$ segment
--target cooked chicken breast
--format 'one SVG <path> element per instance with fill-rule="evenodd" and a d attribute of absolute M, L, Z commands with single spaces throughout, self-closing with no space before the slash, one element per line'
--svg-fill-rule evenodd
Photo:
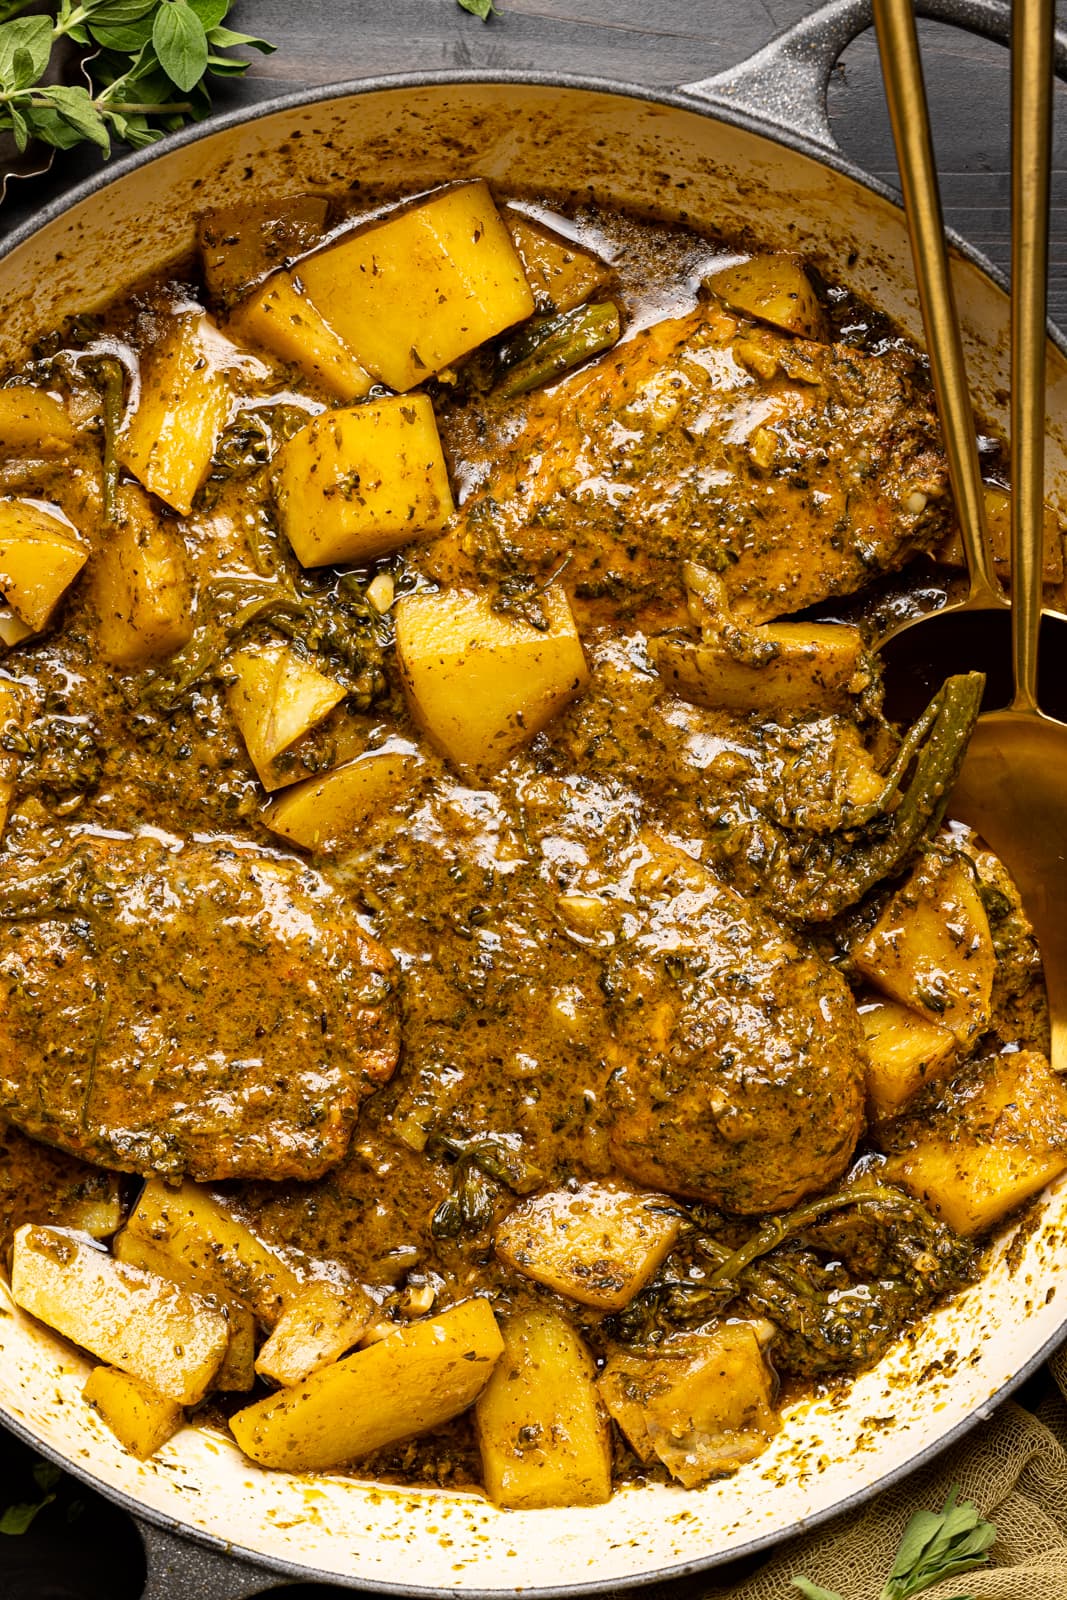
<path fill-rule="evenodd" d="M 399 1052 L 390 955 L 362 933 L 345 898 L 311 868 L 229 842 L 179 844 L 148 833 L 130 837 L 73 837 L 57 857 L 3 861 L 0 871 L 0 1113 L 32 1136 L 100 1164 L 136 1173 L 188 1174 L 200 1179 L 318 1177 L 344 1155 L 362 1099 L 391 1074 Z"/>

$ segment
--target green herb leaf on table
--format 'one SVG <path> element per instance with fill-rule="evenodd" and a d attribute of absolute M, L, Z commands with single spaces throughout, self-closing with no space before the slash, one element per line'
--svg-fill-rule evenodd
<path fill-rule="evenodd" d="M 79 0 L 60 0 L 43 15 L 19 16 L 32 0 L 0 0 L 0 132 L 8 132 L 21 153 L 32 138 L 61 150 L 89 142 L 109 155 L 112 137 L 137 148 L 211 110 L 207 78 L 238 75 L 247 71 L 249 60 L 228 53 L 239 47 L 271 52 L 270 43 L 223 26 L 234 0 Z M 61 39 L 84 47 L 83 69 L 92 87 L 46 82 L 54 46 Z"/>
<path fill-rule="evenodd" d="M 28 1531 L 38 1513 L 54 1501 L 56 1497 L 54 1491 L 63 1476 L 60 1468 L 45 1460 L 37 1460 L 32 1469 L 32 1475 L 42 1497 L 34 1502 L 19 1502 L 8 1505 L 0 1515 L 0 1535 L 19 1536 Z"/>
<path fill-rule="evenodd" d="M 488 22 L 492 15 L 499 14 L 492 0 L 456 0 L 460 7 L 467 12 L 479 18 L 484 22 Z"/>
<path fill-rule="evenodd" d="M 877 1600 L 908 1600 L 939 1582 L 988 1563 L 988 1550 L 996 1540 L 996 1530 L 970 1501 L 957 1502 L 958 1488 L 954 1486 L 941 1512 L 918 1510 L 909 1521 L 903 1535 L 890 1574 Z M 790 1583 L 809 1600 L 840 1600 L 840 1596 L 803 1577 L 794 1577 Z M 959 1595 L 955 1600 L 974 1600 L 968 1595 Z"/>

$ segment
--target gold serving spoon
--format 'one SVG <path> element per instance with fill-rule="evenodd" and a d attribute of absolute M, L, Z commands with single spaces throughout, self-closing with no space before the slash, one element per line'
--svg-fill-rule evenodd
<path fill-rule="evenodd" d="M 1041 713 L 1037 700 L 1037 658 L 1042 609 L 1046 317 L 1054 14 L 1054 0 L 1014 0 L 1012 47 L 1012 294 L 1011 347 L 1012 557 L 1012 641 L 1015 695 L 1008 707 L 979 717 L 949 811 L 976 828 L 1012 871 L 1041 946 L 1053 1025 L 1052 1062 L 1058 1070 L 1067 1069 L 1067 726 Z M 891 634 L 891 672 L 911 657 L 928 659 L 945 648 L 936 631 L 952 624 L 951 612 L 1001 610 L 1005 603 L 990 569 L 974 428 L 951 289 L 911 0 L 875 0 L 874 10 L 937 398 L 970 578 L 967 597 L 955 606 L 909 622 Z"/>

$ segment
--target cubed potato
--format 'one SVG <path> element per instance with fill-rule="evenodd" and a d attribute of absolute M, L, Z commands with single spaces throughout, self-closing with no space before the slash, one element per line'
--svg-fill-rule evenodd
<path fill-rule="evenodd" d="M 175 1191 L 154 1178 L 146 1184 L 121 1236 L 141 1239 L 162 1250 L 173 1259 L 184 1264 L 207 1293 L 234 1300 L 250 1309 L 266 1327 L 275 1326 L 284 1304 L 302 1285 L 294 1266 L 262 1240 L 210 1192 L 187 1180 Z"/>
<path fill-rule="evenodd" d="M 233 680 L 227 692 L 227 703 L 261 781 L 268 790 L 279 788 L 304 776 L 302 769 L 295 763 L 290 771 L 278 759 L 297 740 L 315 726 L 347 695 L 344 685 L 320 672 L 287 644 L 276 642 L 241 649 L 230 657 L 226 668 Z"/>
<path fill-rule="evenodd" d="M 92 1177 L 84 1184 L 82 1193 L 71 1198 L 65 1208 L 63 1220 L 66 1226 L 85 1233 L 97 1240 L 109 1239 L 121 1227 L 122 1209 L 119 1178 L 116 1174 L 90 1169 Z"/>
<path fill-rule="evenodd" d="M 295 195 L 217 208 L 204 212 L 198 220 L 198 237 L 205 280 L 212 304 L 225 308 L 276 270 L 286 266 L 319 243 L 327 225 L 329 203 L 326 197 L 315 195 Z"/>
<path fill-rule="evenodd" d="M 262 820 L 271 830 L 303 848 L 314 851 L 333 851 L 356 841 L 365 822 L 389 809 L 404 792 L 420 762 L 415 754 L 387 751 L 364 755 L 333 770 L 292 787 L 262 814 Z"/>
<path fill-rule="evenodd" d="M 454 512 L 453 500 L 431 401 L 424 394 L 392 398 L 323 413 L 286 443 L 276 461 L 276 495 L 282 527 L 300 563 L 310 567 L 340 563 L 369 564 L 419 538 L 440 531 Z"/>
<path fill-rule="evenodd" d="M 76 441 L 76 434 L 66 408 L 58 398 L 37 388 L 22 384 L 0 389 L 0 456 L 46 457 L 66 452 Z"/>
<path fill-rule="evenodd" d="M 396 392 L 408 391 L 534 312 L 534 299 L 514 245 L 483 180 L 441 189 L 430 197 L 342 238 L 301 262 L 300 273 L 307 294 L 328 323 L 371 373 Z"/>
<path fill-rule="evenodd" d="M 496 1505 L 518 1509 L 601 1504 L 610 1497 L 612 1456 L 610 1429 L 596 1390 L 594 1364 L 586 1346 L 570 1324 L 552 1310 L 538 1307 L 509 1316 L 502 1324 L 504 1353 L 476 1404 L 475 1414 L 484 1488 Z"/>
<path fill-rule="evenodd" d="M 614 1181 L 589 1181 L 575 1190 L 558 1190 L 528 1198 L 514 1208 L 498 1226 L 493 1244 L 503 1262 L 563 1296 L 606 1311 L 620 1311 L 651 1278 L 676 1241 L 682 1218 L 677 1208 L 665 1196 L 638 1192 Z"/>
<path fill-rule="evenodd" d="M 283 1386 L 297 1384 L 314 1372 L 336 1361 L 356 1345 L 377 1310 L 376 1304 L 358 1283 L 340 1285 L 321 1278 L 311 1281 L 290 1298 L 269 1337 L 262 1347 L 255 1365 L 256 1372 Z"/>
<path fill-rule="evenodd" d="M 958 1233 L 969 1236 L 988 1230 L 1067 1169 L 1067 1084 L 1038 1052 L 1021 1051 L 1002 1055 L 972 1069 L 937 1118 L 925 1118 L 908 1149 L 891 1154 L 884 1169 L 884 1177 L 907 1188 L 942 1217 Z"/>
<path fill-rule="evenodd" d="M 827 334 L 826 321 L 819 301 L 801 262 L 795 256 L 771 254 L 758 256 L 715 273 L 705 280 L 708 288 L 734 310 L 771 325 L 787 333 L 809 339 L 826 340 Z"/>
<path fill-rule="evenodd" d="M 987 918 L 971 864 L 963 856 L 935 850 L 922 856 L 903 886 L 893 895 L 871 930 L 851 950 L 855 965 L 878 989 L 951 1032 L 962 1047 L 974 1041 L 989 1025 L 996 958 Z"/>
<path fill-rule="evenodd" d="M 899 1003 L 886 1000 L 863 1005 L 861 1012 L 868 1058 L 866 1077 L 868 1120 L 875 1124 L 895 1117 L 920 1089 L 948 1073 L 956 1055 L 956 1039 L 949 1030 Z"/>
<path fill-rule="evenodd" d="M 989 541 L 997 574 L 1006 580 L 1011 572 L 1011 521 L 1009 492 L 999 485 L 986 483 L 983 487 Z M 1065 578 L 1063 536 L 1059 515 L 1053 506 L 1045 505 L 1043 518 L 1042 579 L 1045 584 L 1058 586 Z M 962 540 L 957 526 L 936 550 L 936 559 L 950 566 L 965 567 L 966 563 Z"/>
<path fill-rule="evenodd" d="M 140 1237 L 127 1227 L 116 1234 L 111 1243 L 111 1252 L 115 1259 L 155 1274 L 199 1296 L 225 1317 L 228 1325 L 229 1338 L 225 1355 L 212 1384 L 213 1389 L 221 1391 L 245 1391 L 253 1387 L 254 1379 L 256 1319 L 246 1306 L 233 1299 L 226 1281 L 211 1262 L 207 1268 L 194 1265 L 184 1256 L 171 1250 L 167 1244 Z"/>
<path fill-rule="evenodd" d="M 606 266 L 593 254 L 539 221 L 510 206 L 506 206 L 501 213 L 521 260 L 538 310 L 565 312 L 581 304 L 608 279 Z"/>
<path fill-rule="evenodd" d="M 759 663 L 735 657 L 721 640 L 712 637 L 700 643 L 666 635 L 649 639 L 649 655 L 667 686 L 677 695 L 695 704 L 732 711 L 809 710 L 826 713 L 847 709 L 855 695 L 868 686 L 870 675 L 859 630 L 848 625 L 778 622 L 748 629 L 758 653 L 766 655 Z"/>
<path fill-rule="evenodd" d="M 22 621 L 34 632 L 46 626 L 60 600 L 89 558 L 89 546 L 57 507 L 22 499 L 0 499 L 0 591 Z"/>
<path fill-rule="evenodd" d="M 200 1298 L 142 1270 L 114 1260 L 109 1254 L 67 1230 L 26 1224 L 16 1232 L 12 1272 L 12 1296 L 20 1307 L 108 1364 L 141 1379 L 170 1399 L 184 1405 L 195 1405 L 205 1396 L 224 1357 L 229 1336 L 225 1318 Z"/>
<path fill-rule="evenodd" d="M 94 1368 L 83 1389 L 83 1397 L 98 1413 L 126 1450 L 142 1460 L 154 1455 L 182 1426 L 185 1419 L 182 1407 L 141 1380 L 112 1367 L 101 1366 Z"/>
<path fill-rule="evenodd" d="M 157 517 L 147 496 L 137 485 L 123 484 L 116 493 L 116 516 L 93 557 L 91 568 L 93 594 L 98 616 L 98 639 L 101 655 L 115 665 L 134 667 L 165 658 L 183 648 L 193 632 L 193 580 L 186 544 L 175 526 Z"/>
<path fill-rule="evenodd" d="M 322 1470 L 361 1459 L 377 1450 L 434 1428 L 465 1410 L 480 1393 L 504 1347 L 494 1316 L 486 1301 L 474 1298 L 452 1307 L 438 1316 L 407 1325 L 310 1376 L 306 1381 L 235 1413 L 229 1424 L 243 1452 L 261 1464 L 293 1471 Z"/>
<path fill-rule="evenodd" d="M 11 649 L 33 636 L 35 630 L 21 619 L 10 605 L 2 604 L 0 608 L 0 644 L 6 649 Z"/>
<path fill-rule="evenodd" d="M 216 327 L 204 313 L 193 311 L 177 316 L 142 358 L 139 395 L 133 412 L 115 444 L 118 459 L 141 484 L 181 514 L 189 514 L 194 499 L 209 470 L 218 437 L 227 420 L 231 402 L 231 388 L 222 354 L 226 347 Z"/>
<path fill-rule="evenodd" d="M 756 1329 L 749 1323 L 727 1323 L 710 1332 L 670 1335 L 648 1355 L 624 1352 L 610 1358 L 597 1383 L 604 1404 L 640 1458 L 648 1462 L 658 1457 L 676 1479 L 690 1488 L 713 1476 L 730 1473 L 762 1452 L 781 1426 L 773 1405 L 774 1377 L 763 1356 Z"/>
<path fill-rule="evenodd" d="M 460 770 L 490 774 L 551 721 L 560 710 L 586 688 L 588 669 L 567 598 L 561 587 L 553 585 L 542 596 L 548 627 L 544 632 L 523 620 L 495 610 L 489 594 L 452 591 L 406 595 L 395 609 L 397 660 L 412 711 L 437 745 Z"/>
<path fill-rule="evenodd" d="M 303 293 L 301 280 L 292 273 L 283 272 L 275 274 L 238 306 L 230 320 L 229 331 L 242 342 L 262 349 L 292 365 L 338 400 L 350 402 L 367 394 L 374 381 Z"/>

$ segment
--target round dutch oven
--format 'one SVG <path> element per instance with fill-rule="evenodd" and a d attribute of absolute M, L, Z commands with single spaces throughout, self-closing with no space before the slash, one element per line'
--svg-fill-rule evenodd
<path fill-rule="evenodd" d="M 606 1506 L 531 1512 L 499 1511 L 475 1493 L 394 1488 L 339 1475 L 308 1478 L 259 1470 L 223 1434 L 187 1428 L 148 1463 L 127 1456 L 79 1397 L 88 1365 L 80 1355 L 16 1312 L 1 1281 L 0 1416 L 21 1437 L 136 1514 L 146 1540 L 151 1600 L 235 1600 L 279 1579 L 310 1579 L 403 1594 L 575 1594 L 692 1574 L 761 1548 L 856 1504 L 949 1444 L 1035 1369 L 1067 1331 L 1067 1184 L 1060 1182 L 1010 1252 L 1004 1240 L 982 1282 L 931 1318 L 840 1398 L 801 1403 L 766 1453 L 730 1478 L 691 1492 L 661 1485 L 620 1490 Z M 409 193 L 469 176 L 563 200 L 594 198 L 804 254 L 922 339 L 903 213 L 888 191 L 848 162 L 833 143 L 824 106 L 828 74 L 846 44 L 871 23 L 870 0 L 835 0 L 730 73 L 664 93 L 612 82 L 534 75 L 432 73 L 367 81 L 294 97 L 171 139 L 161 153 L 142 152 L 75 190 L 11 239 L 0 262 L 0 360 L 18 356 L 26 339 L 190 249 L 196 212 L 207 206 L 307 189 L 344 190 L 356 179 L 372 190 Z M 1008 305 L 1001 277 L 975 251 L 956 240 L 955 278 L 976 405 L 993 423 L 1006 427 Z M 1049 348 L 1050 499 L 1067 512 L 1067 343 L 1053 331 Z M 1011 7 L 996 0 L 921 0 L 921 13 L 1005 40 Z M 1058 38 L 1056 66 L 1067 77 L 1067 38 Z"/>

